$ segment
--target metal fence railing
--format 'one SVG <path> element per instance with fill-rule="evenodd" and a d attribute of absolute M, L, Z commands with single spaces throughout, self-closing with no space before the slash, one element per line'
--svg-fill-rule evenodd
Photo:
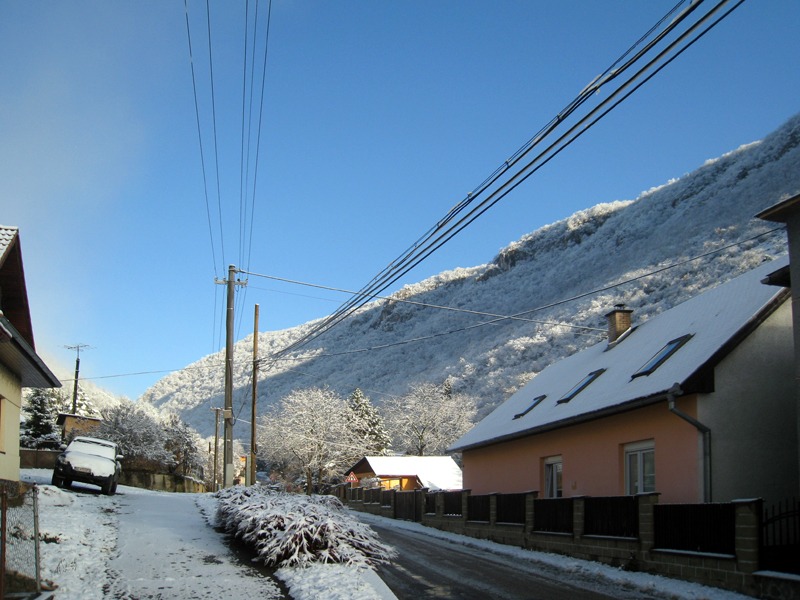
<path fill-rule="evenodd" d="M 731 503 L 708 503 L 704 504 L 658 504 L 654 506 L 654 520 L 655 548 L 734 555 L 736 534 L 735 521 L 735 506 Z"/>
<path fill-rule="evenodd" d="M 20 592 L 41 592 L 41 583 L 38 520 L 38 487 L 22 486 L 17 490 L 13 486 L 0 490 L 0 572 L 4 575 L 0 580 L 0 599 L 8 594 Z"/>
<path fill-rule="evenodd" d="M 618 497 L 586 497 L 584 503 L 584 534 L 605 536 L 637 538 L 639 534 L 638 503 L 635 496 L 620 496 Z"/>

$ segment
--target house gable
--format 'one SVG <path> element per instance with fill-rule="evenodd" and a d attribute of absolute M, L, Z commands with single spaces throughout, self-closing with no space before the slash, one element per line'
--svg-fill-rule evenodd
<path fill-rule="evenodd" d="M 788 298 L 788 291 L 760 284 L 762 279 L 788 262 L 785 257 L 769 263 L 691 299 L 632 329 L 622 340 L 611 346 L 604 342 L 550 365 L 455 443 L 449 451 L 461 451 L 497 443 L 600 418 L 664 400 L 677 382 L 685 393 L 713 391 L 713 367 Z M 669 342 L 689 335 L 680 347 L 646 375 L 633 377 L 650 357 L 655 357 Z M 603 373 L 567 402 L 557 402 L 590 373 Z M 533 409 L 527 411 L 534 399 L 545 396 Z"/>

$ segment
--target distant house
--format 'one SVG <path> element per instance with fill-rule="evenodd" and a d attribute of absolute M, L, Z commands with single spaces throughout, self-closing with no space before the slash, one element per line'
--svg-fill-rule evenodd
<path fill-rule="evenodd" d="M 414 490 L 424 488 L 435 490 L 462 489 L 462 474 L 460 468 L 451 456 L 368 456 L 363 458 L 347 471 L 347 481 L 351 482 L 351 487 L 360 487 L 364 480 L 378 480 L 381 489 Z"/>
<path fill-rule="evenodd" d="M 22 389 L 27 387 L 40 388 L 61 387 L 60 382 L 36 353 L 24 274 L 21 247 L 17 228 L 0 226 L 0 480 L 19 481 L 20 456 L 19 449 L 19 435 Z"/>
<path fill-rule="evenodd" d="M 74 414 L 60 413 L 57 417 L 56 423 L 61 429 L 61 440 L 71 440 L 74 436 L 91 436 L 92 432 L 102 423 L 102 419 L 98 418 L 78 415 Z"/>
<path fill-rule="evenodd" d="M 717 501 L 756 497 L 772 500 L 789 497 L 798 490 L 797 413 L 793 367 L 792 312 L 787 289 L 762 284 L 761 280 L 789 263 L 785 258 L 764 265 L 666 311 L 642 324 L 631 326 L 632 311 L 619 306 L 608 314 L 609 339 L 549 366 L 461 438 L 449 450 L 463 452 L 464 486 L 477 494 L 538 490 L 541 497 L 578 496 L 609 496 L 659 492 L 661 503 Z"/>

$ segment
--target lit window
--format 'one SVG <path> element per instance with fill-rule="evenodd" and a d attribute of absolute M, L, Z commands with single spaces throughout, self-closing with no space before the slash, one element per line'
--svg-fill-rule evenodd
<path fill-rule="evenodd" d="M 540 403 L 546 398 L 546 395 L 542 395 L 535 398 L 529 406 L 522 412 L 518 413 L 514 415 L 513 419 L 518 419 L 525 416 L 527 414 Z"/>
<path fill-rule="evenodd" d="M 561 456 L 558 456 L 545 459 L 544 466 L 545 485 L 544 486 L 546 498 L 559 498 L 563 496 L 562 485 L 562 479 L 563 461 Z"/>
<path fill-rule="evenodd" d="M 631 376 L 634 378 L 641 376 L 646 376 L 652 373 L 669 358 L 691 338 L 693 334 L 687 334 L 669 342 L 637 371 Z"/>
<path fill-rule="evenodd" d="M 655 465 L 654 442 L 652 440 L 633 444 L 625 445 L 625 476 L 626 494 L 631 495 L 653 492 L 655 491 Z"/>
<path fill-rule="evenodd" d="M 569 402 L 571 400 L 587 387 L 605 371 L 605 369 L 600 369 L 590 373 L 567 393 L 562 398 L 557 401 L 557 404 L 561 404 Z"/>

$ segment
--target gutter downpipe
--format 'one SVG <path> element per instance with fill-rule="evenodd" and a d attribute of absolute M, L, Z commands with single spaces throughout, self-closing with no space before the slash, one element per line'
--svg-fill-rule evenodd
<path fill-rule="evenodd" d="M 708 503 L 712 501 L 711 459 L 711 429 L 690 415 L 686 414 L 676 407 L 676 397 L 684 394 L 678 383 L 675 383 L 666 393 L 669 411 L 692 425 L 702 434 L 703 446 L 703 482 L 704 486 L 703 495 L 704 502 Z"/>

